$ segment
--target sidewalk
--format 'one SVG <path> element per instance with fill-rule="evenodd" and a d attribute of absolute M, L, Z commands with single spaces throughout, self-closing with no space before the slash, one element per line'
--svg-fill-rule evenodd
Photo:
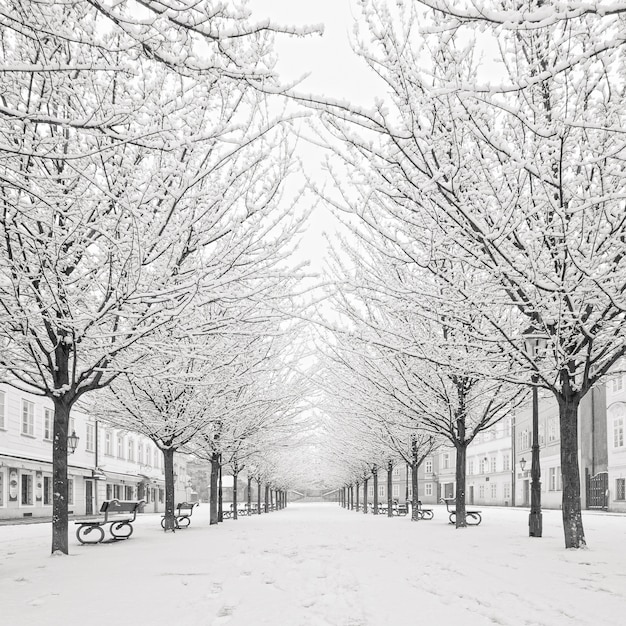
<path fill-rule="evenodd" d="M 380 626 L 392 622 L 402 624 L 428 623 L 473 626 L 519 626 L 522 622 L 539 626 L 621 626 L 626 603 L 623 575 L 626 558 L 626 530 L 621 516 L 591 515 L 584 520 L 589 550 L 564 550 L 560 511 L 544 511 L 544 538 L 528 538 L 525 511 L 502 508 L 484 509 L 482 525 L 458 531 L 448 523 L 444 507 L 437 508 L 432 521 L 411 522 L 408 517 L 390 518 L 348 511 L 335 504 L 292 504 L 285 510 L 209 526 L 207 505 L 197 509 L 189 529 L 163 533 L 157 514 L 138 517 L 131 540 L 85 547 L 70 536 L 70 557 L 49 557 L 50 528 L 45 525 L 17 525 L 0 528 L 0 591 L 3 621 L 12 626 L 80 626 L 88 614 L 90 626 L 109 626 L 111 617 L 102 609 L 112 600 L 116 613 L 130 623 L 166 626 L 179 622 L 207 626 Z"/>

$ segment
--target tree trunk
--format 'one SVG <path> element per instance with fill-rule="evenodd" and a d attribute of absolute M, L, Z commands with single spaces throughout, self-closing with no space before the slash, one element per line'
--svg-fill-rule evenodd
<path fill-rule="evenodd" d="M 171 530 L 173 533 L 176 529 L 176 519 L 174 514 L 175 504 L 174 481 L 174 454 L 175 450 L 172 448 L 166 448 L 162 450 L 164 462 L 165 494 L 165 513 L 163 527 L 165 531 Z"/>
<path fill-rule="evenodd" d="M 259 477 L 257 480 L 257 514 L 261 514 L 261 480 Z"/>
<path fill-rule="evenodd" d="M 356 488 L 356 509 L 358 512 L 360 505 L 360 494 L 359 490 L 360 482 L 358 481 L 357 480 L 355 484 Z"/>
<path fill-rule="evenodd" d="M 210 489 L 210 525 L 218 524 L 218 494 L 219 472 L 219 453 L 213 453 L 211 460 Z"/>
<path fill-rule="evenodd" d="M 363 498 L 363 510 L 364 514 L 368 514 L 368 478 L 364 478 L 363 485 L 364 485 Z"/>
<path fill-rule="evenodd" d="M 419 509 L 418 477 L 419 464 L 417 460 L 414 455 L 410 466 L 411 470 L 412 500 L 412 508 L 411 521 L 419 521 L 419 517 L 418 513 Z"/>
<path fill-rule="evenodd" d="M 378 497 L 378 472 L 377 468 L 372 469 L 373 477 L 374 499 L 374 509 L 373 514 L 378 516 L 378 508 L 379 504 Z"/>
<path fill-rule="evenodd" d="M 238 496 L 237 482 L 237 478 L 238 474 L 236 470 L 233 470 L 233 486 L 232 519 L 237 520 Z"/>
<path fill-rule="evenodd" d="M 68 555 L 68 479 L 67 444 L 70 409 L 71 405 L 61 396 L 53 399 L 55 409 L 53 429 L 53 492 L 52 527 L 52 543 L 51 550 L 52 554 L 60 553 Z"/>
<path fill-rule="evenodd" d="M 456 454 L 456 507 L 456 528 L 464 528 L 467 526 L 466 517 L 465 494 L 466 484 L 466 462 L 467 444 L 465 441 L 464 433 L 461 433 L 461 441 L 455 442 Z"/>
<path fill-rule="evenodd" d="M 565 548 L 580 548 L 586 545 L 581 512 L 579 467 L 578 462 L 578 411 L 580 398 L 572 393 L 567 394 L 567 388 L 564 384 L 564 393 L 559 399 L 561 454 L 562 494 L 562 514 L 565 544 Z"/>
<path fill-rule="evenodd" d="M 267 513 L 269 512 L 268 504 L 269 490 L 269 486 L 266 482 L 265 488 L 264 499 L 264 512 Z"/>
<path fill-rule="evenodd" d="M 393 464 L 390 460 L 387 467 L 387 517 L 393 517 L 393 509 L 392 486 L 393 483 L 392 480 Z"/>
<path fill-rule="evenodd" d="M 218 485 L 218 522 L 223 522 L 223 497 L 222 476 L 221 453 L 219 456 L 219 462 Z"/>
<path fill-rule="evenodd" d="M 251 513 L 252 491 L 252 484 L 253 478 L 250 476 L 248 476 L 247 481 L 247 501 L 248 515 L 252 514 Z"/>

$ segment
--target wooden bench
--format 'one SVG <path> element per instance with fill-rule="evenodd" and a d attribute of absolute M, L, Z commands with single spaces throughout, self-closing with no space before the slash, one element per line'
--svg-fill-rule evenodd
<path fill-rule="evenodd" d="M 433 519 L 434 515 L 433 509 L 427 509 L 423 508 L 421 500 L 417 500 L 417 518 L 420 520 L 428 520 Z"/>
<path fill-rule="evenodd" d="M 104 518 L 95 520 L 82 520 L 74 522 L 77 526 L 76 537 L 81 544 L 88 544 L 107 543 L 129 538 L 134 530 L 132 524 L 135 520 L 140 507 L 145 504 L 145 500 L 135 501 L 122 501 L 115 499 L 102 502 L 100 513 L 104 513 Z M 109 524 L 109 529 L 112 539 L 105 541 L 105 532 L 103 527 Z M 110 516 L 115 516 L 112 520 Z"/>
<path fill-rule="evenodd" d="M 195 506 L 200 506 L 198 502 L 191 503 L 185 502 L 176 504 L 175 521 L 177 529 L 183 529 L 188 527 L 191 521 L 190 518 L 193 512 Z M 165 517 L 163 514 L 161 521 L 161 525 L 165 530 Z"/>
<path fill-rule="evenodd" d="M 398 516 L 406 516 L 409 511 L 408 503 L 404 502 L 402 503 L 394 500 L 392 510 L 393 515 Z"/>
<path fill-rule="evenodd" d="M 449 516 L 450 524 L 456 524 L 456 499 L 452 498 L 442 498 L 441 500 L 446 506 Z M 475 510 L 468 510 L 467 507 L 465 512 L 466 520 L 467 525 L 478 525 L 482 522 L 481 511 Z"/>

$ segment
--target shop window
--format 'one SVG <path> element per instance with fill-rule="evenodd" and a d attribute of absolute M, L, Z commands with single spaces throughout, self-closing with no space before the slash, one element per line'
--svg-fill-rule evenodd
<path fill-rule="evenodd" d="M 21 505 L 32 506 L 33 504 L 33 475 L 24 473 L 21 476 Z"/>
<path fill-rule="evenodd" d="M 615 483 L 616 487 L 615 492 L 615 500 L 619 500 L 622 501 L 626 500 L 626 478 L 617 478 Z"/>
<path fill-rule="evenodd" d="M 22 423 L 21 434 L 28 436 L 34 436 L 34 403 L 26 400 L 22 400 Z"/>
<path fill-rule="evenodd" d="M 52 505 L 53 501 L 53 492 L 52 488 L 53 482 L 51 476 L 43 476 L 43 504 L 47 506 Z"/>
<path fill-rule="evenodd" d="M 134 498 L 133 492 L 134 490 L 132 486 L 126 486 L 125 489 L 125 499 L 128 500 L 133 500 Z"/>
<path fill-rule="evenodd" d="M 122 490 L 122 485 L 117 484 L 113 484 L 113 497 L 116 499 L 121 500 L 123 499 Z"/>

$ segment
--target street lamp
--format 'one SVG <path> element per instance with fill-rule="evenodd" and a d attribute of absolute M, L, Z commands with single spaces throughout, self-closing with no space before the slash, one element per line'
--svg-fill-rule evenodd
<path fill-rule="evenodd" d="M 520 467 L 522 472 L 524 472 L 526 465 L 526 459 L 523 457 L 522 457 L 519 462 Z"/>
<path fill-rule="evenodd" d="M 69 454 L 73 454 L 78 446 L 79 438 L 76 434 L 74 430 L 71 435 L 68 436 L 67 441 L 67 446 Z"/>
<path fill-rule="evenodd" d="M 531 507 L 529 517 L 529 537 L 542 537 L 541 489 L 540 479 L 541 475 L 539 452 L 538 413 L 538 376 L 535 370 L 531 376 L 532 386 L 532 449 L 531 472 Z M 530 359 L 535 363 L 540 358 L 549 337 L 532 326 L 523 333 L 526 351 Z"/>

